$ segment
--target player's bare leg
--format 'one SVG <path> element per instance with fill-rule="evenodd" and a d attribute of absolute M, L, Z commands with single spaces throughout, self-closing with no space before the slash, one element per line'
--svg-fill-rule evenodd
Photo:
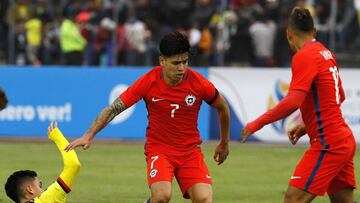
<path fill-rule="evenodd" d="M 153 183 L 150 187 L 151 191 L 151 195 L 150 202 L 153 203 L 167 203 L 170 201 L 172 194 L 172 186 L 171 182 L 167 181 L 161 181 Z"/>
<path fill-rule="evenodd" d="M 331 203 L 352 203 L 354 202 L 354 198 L 353 189 L 351 187 L 347 187 L 340 190 L 329 196 Z"/>
<path fill-rule="evenodd" d="M 197 183 L 190 188 L 189 187 L 188 192 L 192 201 L 192 203 L 212 203 L 212 187 L 210 184 L 204 183 Z"/>
<path fill-rule="evenodd" d="M 291 186 L 289 186 L 284 198 L 284 203 L 310 203 L 316 196 L 310 193 L 304 191 L 295 187 Z"/>

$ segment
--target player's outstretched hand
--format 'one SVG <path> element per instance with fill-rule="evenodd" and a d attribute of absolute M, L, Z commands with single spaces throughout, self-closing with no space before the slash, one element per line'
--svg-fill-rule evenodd
<path fill-rule="evenodd" d="M 300 138 L 307 133 L 306 132 L 305 126 L 302 122 L 302 124 L 300 124 L 296 126 L 289 130 L 288 131 L 288 137 L 290 142 L 294 145 L 295 145 Z"/>
<path fill-rule="evenodd" d="M 241 136 L 242 138 L 241 143 L 245 143 L 250 135 L 251 134 L 247 128 L 245 127 L 244 127 L 241 132 Z"/>
<path fill-rule="evenodd" d="M 91 144 L 91 142 L 86 136 L 86 134 L 81 137 L 71 142 L 65 149 L 65 151 L 69 151 L 76 148 L 76 147 L 83 146 L 81 147 L 85 150 L 89 148 Z"/>
<path fill-rule="evenodd" d="M 58 125 L 56 121 L 52 121 L 48 127 L 48 138 L 51 140 L 53 140 L 53 137 L 51 137 L 51 132 L 58 127 Z"/>
<path fill-rule="evenodd" d="M 216 146 L 214 155 L 213 157 L 215 161 L 216 161 L 218 165 L 222 164 L 226 159 L 229 154 L 229 144 L 227 143 L 220 143 Z"/>

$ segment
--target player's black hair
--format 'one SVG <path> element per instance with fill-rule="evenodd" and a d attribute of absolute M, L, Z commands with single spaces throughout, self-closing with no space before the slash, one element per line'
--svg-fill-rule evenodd
<path fill-rule="evenodd" d="M 175 55 L 182 54 L 187 52 L 191 54 L 190 46 L 188 38 L 186 36 L 179 32 L 175 31 L 167 34 L 161 39 L 159 47 L 160 50 L 160 54 L 167 57 Z"/>
<path fill-rule="evenodd" d="M 8 100 L 4 91 L 0 88 L 0 111 L 6 107 L 8 102 Z"/>
<path fill-rule="evenodd" d="M 289 26 L 296 31 L 307 33 L 311 32 L 314 28 L 314 22 L 309 10 L 305 8 L 297 7 L 293 8 L 293 9 L 289 18 Z"/>
<path fill-rule="evenodd" d="M 24 194 L 24 192 L 22 186 L 25 181 L 29 179 L 35 179 L 33 178 L 37 177 L 37 173 L 35 171 L 27 170 L 21 170 L 15 172 L 11 175 L 9 176 L 5 185 L 5 189 L 7 196 L 13 200 L 14 202 L 19 203 L 20 199 Z"/>

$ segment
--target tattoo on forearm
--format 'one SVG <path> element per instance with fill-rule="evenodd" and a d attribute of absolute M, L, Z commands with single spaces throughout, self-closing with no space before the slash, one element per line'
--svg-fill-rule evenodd
<path fill-rule="evenodd" d="M 110 106 L 110 114 L 108 118 L 107 122 L 109 122 L 115 117 L 119 114 L 126 109 L 126 107 L 122 100 L 119 98 L 117 98 Z"/>
<path fill-rule="evenodd" d="M 100 130 L 108 124 L 110 122 L 119 114 L 127 108 L 123 102 L 120 98 L 117 98 L 110 106 L 106 108 L 96 117 L 94 121 L 91 125 L 88 131 L 92 131 L 95 130 L 96 132 Z"/>
<path fill-rule="evenodd" d="M 112 104 L 110 107 L 112 111 L 113 114 L 117 114 L 115 116 L 119 114 L 126 109 L 126 107 L 122 100 L 119 98 L 117 98 Z"/>

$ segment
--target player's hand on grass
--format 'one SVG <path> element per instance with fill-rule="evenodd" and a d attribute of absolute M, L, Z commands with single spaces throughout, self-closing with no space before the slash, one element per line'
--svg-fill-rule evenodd
<path fill-rule="evenodd" d="M 304 124 L 300 124 L 296 126 L 289 130 L 288 131 L 288 137 L 290 142 L 291 142 L 294 146 L 297 142 L 302 136 L 306 134 L 305 124 L 304 126 Z"/>
<path fill-rule="evenodd" d="M 242 138 L 241 143 L 245 143 L 250 135 L 251 134 L 249 130 L 245 127 L 244 127 L 241 132 L 241 136 Z"/>
<path fill-rule="evenodd" d="M 213 157 L 215 161 L 216 161 L 218 165 L 222 164 L 226 159 L 229 154 L 229 144 L 227 143 L 220 143 L 216 146 L 214 155 Z"/>
<path fill-rule="evenodd" d="M 76 147 L 83 146 L 81 147 L 85 150 L 89 148 L 91 144 L 91 140 L 87 138 L 86 134 L 83 135 L 83 136 L 71 142 L 65 149 L 65 151 L 69 151 L 76 148 Z"/>

